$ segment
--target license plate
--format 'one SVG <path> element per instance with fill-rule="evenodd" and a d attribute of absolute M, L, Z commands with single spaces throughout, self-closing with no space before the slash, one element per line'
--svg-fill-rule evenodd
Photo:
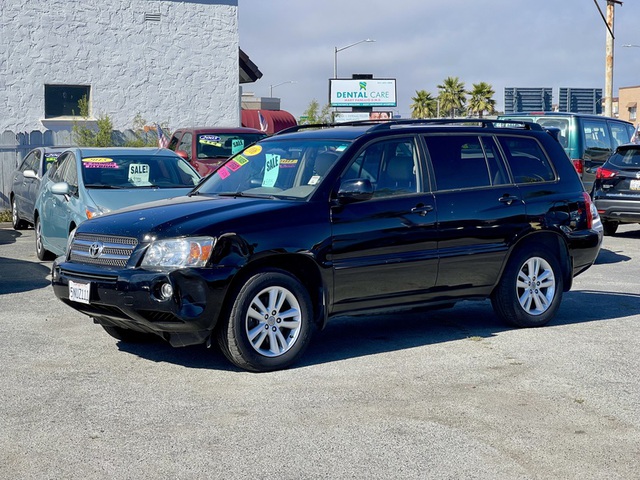
<path fill-rule="evenodd" d="M 630 189 L 633 190 L 640 190 L 640 180 L 630 180 Z"/>
<path fill-rule="evenodd" d="M 90 302 L 90 283 L 80 283 L 69 281 L 69 300 L 80 303 L 89 304 Z"/>

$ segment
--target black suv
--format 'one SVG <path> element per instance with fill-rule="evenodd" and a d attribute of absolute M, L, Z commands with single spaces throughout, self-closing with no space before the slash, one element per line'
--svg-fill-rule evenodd
<path fill-rule="evenodd" d="M 70 236 L 66 255 L 55 260 L 52 273 L 53 291 L 63 302 L 88 315 L 120 341 L 139 341 L 158 334 L 175 347 L 210 342 L 215 338 L 230 361 L 247 370 L 266 371 L 287 367 L 299 358 L 317 328 L 322 328 L 330 316 L 447 305 L 469 298 L 490 298 L 498 318 L 520 328 L 545 325 L 558 310 L 563 292 L 570 289 L 573 277 L 593 265 L 603 238 L 598 215 L 573 166 L 558 141 L 539 125 L 483 120 L 441 120 L 358 122 L 350 124 L 297 127 L 263 140 L 235 155 L 187 196 L 143 205 L 84 221 Z"/>

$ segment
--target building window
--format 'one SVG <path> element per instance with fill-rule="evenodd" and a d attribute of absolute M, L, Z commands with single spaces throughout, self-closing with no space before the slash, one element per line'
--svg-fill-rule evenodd
<path fill-rule="evenodd" d="M 635 106 L 629 108 L 629 119 L 630 121 L 634 121 L 636 120 L 637 112 L 637 107 Z"/>
<path fill-rule="evenodd" d="M 45 85 L 45 118 L 51 118 L 67 116 L 81 116 L 79 102 L 84 96 L 88 102 L 90 98 L 90 86 L 66 85 Z"/>

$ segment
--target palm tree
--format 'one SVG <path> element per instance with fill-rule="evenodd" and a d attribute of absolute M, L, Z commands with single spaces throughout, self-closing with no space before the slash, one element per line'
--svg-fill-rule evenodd
<path fill-rule="evenodd" d="M 466 94 L 464 82 L 459 81 L 458 77 L 447 77 L 442 84 L 437 86 L 440 91 L 439 98 L 441 111 L 445 112 L 449 112 L 450 116 L 454 117 L 456 113 L 463 114 L 466 101 Z"/>
<path fill-rule="evenodd" d="M 485 82 L 481 82 L 477 84 L 473 84 L 473 90 L 469 91 L 470 98 L 468 106 L 469 111 L 482 118 L 485 111 L 489 114 L 493 114 L 495 110 L 496 101 L 493 99 L 494 91 L 491 85 Z"/>
<path fill-rule="evenodd" d="M 425 90 L 416 91 L 416 96 L 411 98 L 413 102 L 410 107 L 411 109 L 411 118 L 427 118 L 436 116 L 437 100 L 432 97 L 430 93 Z"/>

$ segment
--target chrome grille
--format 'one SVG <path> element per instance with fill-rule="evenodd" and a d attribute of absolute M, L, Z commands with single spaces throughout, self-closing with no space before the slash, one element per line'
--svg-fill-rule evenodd
<path fill-rule="evenodd" d="M 138 242 L 136 238 L 103 235 L 83 234 L 79 233 L 74 238 L 70 248 L 70 254 L 69 258 L 71 262 L 94 265 L 117 267 L 125 267 Z"/>

